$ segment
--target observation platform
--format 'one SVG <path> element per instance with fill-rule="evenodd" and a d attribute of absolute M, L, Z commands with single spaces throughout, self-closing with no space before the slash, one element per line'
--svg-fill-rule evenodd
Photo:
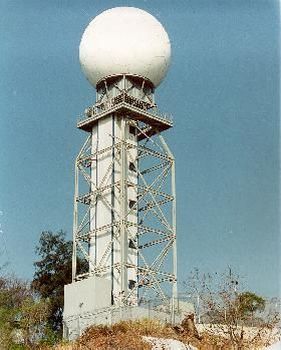
<path fill-rule="evenodd" d="M 173 126 L 172 120 L 165 115 L 160 114 L 157 112 L 153 111 L 154 105 L 125 93 L 121 93 L 115 97 L 109 99 L 102 103 L 97 103 L 93 106 L 88 108 L 86 111 L 85 116 L 78 120 L 77 127 L 78 128 L 87 132 L 91 132 L 93 127 L 97 122 L 99 120 L 113 114 L 122 116 L 126 115 L 130 119 L 134 120 L 142 123 L 139 126 L 142 131 L 138 136 L 139 140 L 149 137 L 157 133 L 168 129 Z"/>

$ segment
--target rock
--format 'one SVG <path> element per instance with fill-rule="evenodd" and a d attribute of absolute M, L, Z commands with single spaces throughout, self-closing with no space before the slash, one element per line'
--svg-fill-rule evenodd
<path fill-rule="evenodd" d="M 189 335 L 198 339 L 202 339 L 201 338 L 195 325 L 194 318 L 194 314 L 188 314 L 183 320 L 181 324 L 181 326 Z"/>
<path fill-rule="evenodd" d="M 265 349 L 266 350 L 280 350 L 281 348 L 281 341 L 278 342 L 273 344 Z"/>
<path fill-rule="evenodd" d="M 152 344 L 152 350 L 197 350 L 197 348 L 190 345 L 185 344 L 177 340 L 171 339 L 159 338 L 155 337 L 143 336 L 143 339 L 148 342 Z"/>

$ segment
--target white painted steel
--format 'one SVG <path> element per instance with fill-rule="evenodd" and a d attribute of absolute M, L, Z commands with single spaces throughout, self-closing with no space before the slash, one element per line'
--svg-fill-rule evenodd
<path fill-rule="evenodd" d="M 173 283 L 172 296 L 172 324 L 176 323 L 175 322 L 175 311 L 178 311 L 179 306 L 178 303 L 178 296 L 177 273 L 177 263 L 178 265 L 177 256 L 177 242 L 176 240 L 177 232 L 176 205 L 176 177 L 175 160 L 173 154 L 170 149 L 163 136 L 159 134 L 159 137 L 164 148 L 171 158 L 172 159 L 171 174 L 171 187 L 173 199 L 172 206 L 172 220 L 173 232 L 175 236 L 173 242 L 173 273 L 175 277 L 175 282 Z"/>
<path fill-rule="evenodd" d="M 127 74 L 138 75 L 147 78 L 157 87 L 165 76 L 169 67 L 171 52 L 171 47 L 168 35 L 160 22 L 150 14 L 140 9 L 132 7 L 116 7 L 103 12 L 92 20 L 86 29 L 82 37 L 79 49 L 79 57 L 82 69 L 90 83 L 95 87 L 99 80 L 108 76 L 122 74 Z"/>
<path fill-rule="evenodd" d="M 137 175 L 128 170 L 129 164 L 129 160 L 134 161 L 137 156 L 136 146 L 129 150 L 121 149 L 125 146 L 120 146 L 121 150 L 121 154 L 117 155 L 118 149 L 113 146 L 129 139 L 129 127 L 124 118 L 117 118 L 110 114 L 107 118 L 99 120 L 92 130 L 92 154 L 96 154 L 91 165 L 91 192 L 95 192 L 99 188 L 102 192 L 95 200 L 93 199 L 90 209 L 90 232 L 106 226 L 105 229 L 95 233 L 89 241 L 89 256 L 90 260 L 89 267 L 90 273 L 95 273 L 94 268 L 104 267 L 104 272 L 100 275 L 107 279 L 111 280 L 113 298 L 117 304 L 123 296 L 128 295 L 129 280 L 137 282 L 137 254 L 135 249 L 128 248 L 130 238 L 124 225 L 125 221 L 128 220 L 136 225 L 137 223 L 137 211 L 130 211 L 129 205 L 129 201 L 137 201 L 137 191 L 127 186 L 125 181 L 129 180 L 136 184 L 137 182 Z M 137 228 L 130 229 L 131 238 L 135 238 L 137 233 Z M 136 145 L 136 136 L 131 134 L 130 141 L 133 145 Z M 136 291 L 133 297 L 132 303 L 136 302 Z M 119 227 L 112 227 L 113 222 L 116 222 Z M 112 190 L 113 183 L 118 185 Z M 104 191 L 101 189 L 107 186 L 108 189 Z M 109 151 L 99 153 L 107 148 Z M 128 264 L 134 267 L 127 267 Z"/>
<path fill-rule="evenodd" d="M 175 239 L 176 229 L 175 179 L 174 158 L 162 136 L 158 134 L 158 129 L 145 118 L 146 106 L 154 103 L 153 92 L 145 80 L 123 75 L 98 84 L 97 99 L 93 113 L 106 112 L 104 116 L 95 120 L 94 124 L 88 119 L 89 126 L 87 130 L 91 135 L 84 144 L 76 160 L 73 251 L 75 261 L 80 253 L 89 263 L 89 270 L 85 272 L 76 271 L 76 262 L 73 263 L 73 281 L 90 278 L 94 275 L 108 281 L 110 285 L 109 295 L 113 307 L 121 309 L 126 306 L 145 305 L 156 298 L 160 300 L 164 309 L 172 314 L 171 322 L 175 323 L 175 314 L 178 307 L 176 300 L 177 296 L 176 276 L 177 272 L 176 260 L 176 243 Z M 110 107 L 112 103 L 119 104 L 120 96 L 128 101 L 128 111 L 121 109 L 113 112 Z M 139 121 L 135 120 L 135 104 L 147 103 L 139 108 Z M 160 136 L 152 139 L 144 133 L 155 127 L 154 133 Z M 167 289 L 172 282 L 172 299 L 168 298 Z M 173 263 L 173 271 L 169 272 L 168 262 Z M 76 328 L 81 329 L 81 318 L 78 316 L 79 324 Z M 98 314 L 102 310 L 98 307 L 93 314 Z M 133 96 L 140 96 L 141 100 L 133 99 Z M 96 323 L 96 316 L 91 320 Z M 141 138 L 142 133 L 146 139 Z M 86 116 L 89 117 L 87 108 Z"/>
<path fill-rule="evenodd" d="M 106 255 L 104 254 L 106 249 L 110 244 L 112 232 L 110 227 L 94 235 L 90 241 L 89 254 L 91 260 L 95 261 L 95 265 L 106 266 L 111 264 L 110 254 Z M 107 174 L 107 170 L 112 162 L 112 152 L 110 151 L 96 157 L 96 159 L 92 162 L 91 171 L 91 176 L 92 192 L 95 187 L 99 188 L 107 185 L 111 185 L 112 181 L 112 173 Z M 103 194 L 104 201 L 98 198 L 94 203 L 90 210 L 90 218 L 91 216 L 90 227 L 91 231 L 97 228 L 104 227 L 112 222 L 111 210 L 106 202 L 111 203 L 111 192 L 110 190 Z M 97 125 L 92 131 L 92 150 L 93 154 L 98 151 L 112 146 L 112 138 L 113 122 L 112 116 L 105 119 L 100 120 Z M 110 278 L 110 271 L 108 271 L 104 277 Z M 92 268 L 90 264 L 90 269 Z"/>

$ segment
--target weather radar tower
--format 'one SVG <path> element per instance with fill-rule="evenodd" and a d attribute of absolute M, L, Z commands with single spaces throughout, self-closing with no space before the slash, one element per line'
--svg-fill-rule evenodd
<path fill-rule="evenodd" d="M 147 316 L 148 304 L 150 315 L 167 319 L 167 315 L 175 315 L 177 292 L 176 215 L 175 178 L 175 163 L 174 158 L 162 135 L 163 131 L 172 127 L 172 121 L 165 115 L 159 113 L 154 97 L 154 91 L 166 75 L 170 62 L 171 50 L 169 38 L 163 26 L 151 15 L 143 10 L 131 7 L 116 7 L 103 12 L 92 20 L 82 36 L 79 51 L 79 57 L 82 69 L 88 80 L 96 90 L 96 103 L 85 110 L 83 117 L 78 122 L 77 127 L 87 133 L 87 138 L 76 159 L 75 170 L 72 283 L 65 287 L 64 325 L 68 333 L 78 333 L 89 324 L 113 322 L 122 319 Z"/>

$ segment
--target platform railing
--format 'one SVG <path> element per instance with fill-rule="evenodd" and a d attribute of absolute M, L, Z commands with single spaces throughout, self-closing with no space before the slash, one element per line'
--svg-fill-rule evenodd
<path fill-rule="evenodd" d="M 96 116 L 108 110 L 113 107 L 117 106 L 122 103 L 125 103 L 138 109 L 147 112 L 152 115 L 156 116 L 161 119 L 173 123 L 172 116 L 165 113 L 160 113 L 156 105 L 152 103 L 144 101 L 129 94 L 123 91 L 118 95 L 107 100 L 103 102 L 98 102 L 92 106 L 88 107 L 83 114 L 79 115 L 77 122 L 80 122 Z"/>

